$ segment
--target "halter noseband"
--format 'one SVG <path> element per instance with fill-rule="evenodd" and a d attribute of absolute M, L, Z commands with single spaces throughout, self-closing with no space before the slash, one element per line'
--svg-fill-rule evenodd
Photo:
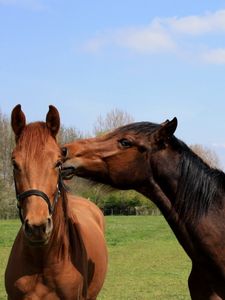
<path fill-rule="evenodd" d="M 24 221 L 21 210 L 22 210 L 20 203 L 26 198 L 33 195 L 41 197 L 46 203 L 47 203 L 50 216 L 53 214 L 56 204 L 61 193 L 61 189 L 63 185 L 61 173 L 61 167 L 59 167 L 59 173 L 57 187 L 54 196 L 53 204 L 51 204 L 49 197 L 43 192 L 39 190 L 35 189 L 31 189 L 21 193 L 18 193 L 18 191 L 15 179 L 15 173 L 14 176 L 14 182 L 16 194 L 17 202 L 17 207 L 19 210 L 19 214 L 21 222 L 24 223 Z"/>

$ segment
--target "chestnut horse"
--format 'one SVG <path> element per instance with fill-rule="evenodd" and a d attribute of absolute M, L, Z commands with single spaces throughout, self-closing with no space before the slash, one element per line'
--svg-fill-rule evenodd
<path fill-rule="evenodd" d="M 95 300 L 103 285 L 107 268 L 107 251 L 104 236 L 104 219 L 100 210 L 91 202 L 85 199 L 67 194 L 64 187 L 61 176 L 61 169 L 62 157 L 60 149 L 55 139 L 60 126 L 60 119 L 57 109 L 53 106 L 49 106 L 49 111 L 46 117 L 46 122 L 37 122 L 26 125 L 25 116 L 19 104 L 12 110 L 11 123 L 16 139 L 16 146 L 12 154 L 12 159 L 17 200 L 22 224 L 13 245 L 5 275 L 5 283 L 8 299 L 13 300 L 31 299 L 36 300 L 79 300 L 84 299 Z"/>
<path fill-rule="evenodd" d="M 188 146 L 174 136 L 177 125 L 177 119 L 175 118 L 171 121 L 167 121 L 161 124 L 157 124 L 146 122 L 133 123 L 119 128 L 110 133 L 94 138 L 79 140 L 65 146 L 62 150 L 65 157 L 65 162 L 63 166 L 65 178 L 70 178 L 73 174 L 122 189 L 134 189 L 151 199 L 159 208 L 174 232 L 178 240 L 192 261 L 192 269 L 188 281 L 191 298 L 197 300 L 214 300 L 225 299 L 225 202 L 225 174 L 221 171 L 211 168 L 196 155 L 191 150 Z"/>

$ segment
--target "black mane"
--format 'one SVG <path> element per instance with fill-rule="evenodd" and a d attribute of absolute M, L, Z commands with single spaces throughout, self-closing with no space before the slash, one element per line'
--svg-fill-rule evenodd
<path fill-rule="evenodd" d="M 186 145 L 183 142 L 179 141 L 179 144 L 181 148 L 181 159 L 179 167 L 180 177 L 178 182 L 178 186 L 174 206 L 175 209 L 183 220 L 187 220 L 194 222 L 202 216 L 206 215 L 210 209 L 221 209 L 223 204 L 222 199 L 222 193 L 224 193 L 225 185 L 225 174 L 221 170 L 215 169 L 210 167 Z"/>
<path fill-rule="evenodd" d="M 147 122 L 136 122 L 118 128 L 112 132 L 110 133 L 116 135 L 120 133 L 123 133 L 132 132 L 136 134 L 144 134 L 148 135 L 152 133 L 154 131 L 160 127 L 160 125 L 155 123 Z"/>

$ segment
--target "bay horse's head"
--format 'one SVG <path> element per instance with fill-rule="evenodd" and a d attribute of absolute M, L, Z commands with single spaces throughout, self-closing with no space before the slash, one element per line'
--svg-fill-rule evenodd
<path fill-rule="evenodd" d="M 65 160 L 63 167 L 63 176 L 68 179 L 74 175 L 76 175 L 107 184 L 120 189 L 134 189 L 141 185 L 152 177 L 151 170 L 151 159 L 160 160 L 157 156 L 159 152 L 163 155 L 169 148 L 170 141 L 177 126 L 177 119 L 175 118 L 171 121 L 167 121 L 161 124 L 156 124 L 148 122 L 140 122 L 131 124 L 124 126 L 104 135 L 94 138 L 79 140 L 63 146 L 62 150 Z"/>
<path fill-rule="evenodd" d="M 60 127 L 60 118 L 57 109 L 53 106 L 49 106 L 49 110 L 46 116 L 46 123 L 42 122 L 37 122 L 26 125 L 26 118 L 19 104 L 13 110 L 11 116 L 11 125 L 15 135 L 16 145 L 12 153 L 12 161 L 15 184 L 16 193 L 21 220 L 23 224 L 23 231 L 28 241 L 33 245 L 42 245 L 47 243 L 51 234 L 53 227 L 52 215 L 54 212 L 54 207 L 57 201 L 59 194 L 59 190 L 58 183 L 60 174 L 61 162 L 61 152 L 56 140 L 56 136 Z"/>

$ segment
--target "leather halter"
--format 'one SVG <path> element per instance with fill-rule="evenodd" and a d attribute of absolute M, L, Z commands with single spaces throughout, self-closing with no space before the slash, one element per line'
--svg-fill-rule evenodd
<path fill-rule="evenodd" d="M 19 211 L 19 214 L 21 222 L 24 223 L 24 220 L 22 214 L 21 202 L 26 198 L 33 195 L 41 197 L 46 203 L 47 203 L 50 216 L 53 214 L 56 204 L 61 193 L 61 190 L 63 185 L 61 173 L 61 167 L 60 165 L 59 170 L 58 181 L 56 191 L 54 195 L 53 205 L 51 202 L 48 196 L 43 192 L 37 189 L 31 189 L 21 193 L 18 193 L 18 191 L 15 178 L 15 171 L 13 172 L 14 174 L 14 182 L 16 194 L 17 202 L 17 207 Z"/>

